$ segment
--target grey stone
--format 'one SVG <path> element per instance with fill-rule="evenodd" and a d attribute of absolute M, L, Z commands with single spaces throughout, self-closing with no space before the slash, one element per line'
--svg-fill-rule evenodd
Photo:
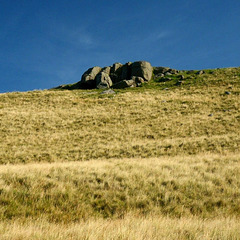
<path fill-rule="evenodd" d="M 141 77 L 136 76 L 131 76 L 133 77 L 131 79 L 135 82 L 136 86 L 136 87 L 140 87 L 142 84 L 143 83 L 145 82 L 143 78 Z"/>
<path fill-rule="evenodd" d="M 145 82 L 143 78 L 141 77 L 136 76 L 132 76 L 132 78 L 130 78 L 136 82 L 134 83 L 144 83 Z"/>
<path fill-rule="evenodd" d="M 179 71 L 175 69 L 169 69 L 168 72 L 172 74 L 177 74 Z"/>
<path fill-rule="evenodd" d="M 226 95 L 230 95 L 232 93 L 228 91 L 225 91 L 225 92 Z"/>
<path fill-rule="evenodd" d="M 114 63 L 111 67 L 110 73 L 110 77 L 111 77 L 113 83 L 116 83 L 122 80 L 122 71 L 123 65 L 120 63 Z"/>
<path fill-rule="evenodd" d="M 154 74 L 161 74 L 162 73 L 163 74 L 169 71 L 171 69 L 167 67 L 154 67 L 154 71 L 153 69 Z"/>
<path fill-rule="evenodd" d="M 110 77 L 107 73 L 103 72 L 100 72 L 96 77 L 96 87 L 99 89 L 110 88 L 112 85 L 112 81 Z"/>
<path fill-rule="evenodd" d="M 103 72 L 109 75 L 111 70 L 111 67 L 105 67 L 100 71 Z"/>
<path fill-rule="evenodd" d="M 203 70 L 201 70 L 196 73 L 199 75 L 201 75 L 205 73 Z"/>
<path fill-rule="evenodd" d="M 103 92 L 100 93 L 103 94 L 116 94 L 116 92 L 111 89 L 106 89 L 108 90 L 104 90 Z"/>
<path fill-rule="evenodd" d="M 162 73 L 159 74 L 155 76 L 157 77 L 157 78 L 166 76 Z"/>
<path fill-rule="evenodd" d="M 121 80 L 127 80 L 131 79 L 131 67 L 132 63 L 130 62 L 127 63 L 122 66 Z"/>
<path fill-rule="evenodd" d="M 167 72 L 166 71 L 165 76 L 171 76 L 173 74 L 169 72 Z"/>
<path fill-rule="evenodd" d="M 139 62 L 135 62 L 131 64 L 131 76 L 136 76 L 141 77 L 146 81 L 147 81 L 151 80 L 153 71 L 153 68 L 149 62 L 143 61 L 137 61 Z"/>
<path fill-rule="evenodd" d="M 115 73 L 117 70 L 123 66 L 123 64 L 119 63 L 114 63 L 111 68 L 111 72 Z"/>
<path fill-rule="evenodd" d="M 123 80 L 113 85 L 112 87 L 116 89 L 120 89 L 130 87 L 136 87 L 136 84 L 134 80 Z"/>
<path fill-rule="evenodd" d="M 96 66 L 92 68 L 90 68 L 82 75 L 81 80 L 82 85 L 86 87 L 87 89 L 87 87 L 92 88 L 96 87 L 96 79 L 95 81 L 96 76 L 101 70 L 101 68 L 97 66 Z"/>

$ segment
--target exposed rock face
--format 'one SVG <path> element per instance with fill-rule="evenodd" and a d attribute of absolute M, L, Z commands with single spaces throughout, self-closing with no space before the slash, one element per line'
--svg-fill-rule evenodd
<path fill-rule="evenodd" d="M 111 68 L 111 72 L 115 72 L 113 73 L 117 72 L 117 70 L 123 66 L 121 63 L 114 63 Z"/>
<path fill-rule="evenodd" d="M 149 62 L 143 61 L 139 61 L 133 63 L 129 62 L 124 65 L 120 63 L 115 63 L 110 67 L 106 67 L 102 68 L 98 67 L 94 67 L 87 70 L 83 75 L 80 82 L 78 84 L 80 88 L 109 88 L 111 87 L 116 88 L 120 88 L 140 86 L 144 81 L 148 81 L 152 78 L 153 68 Z"/>
<path fill-rule="evenodd" d="M 109 75 L 104 71 L 100 72 L 96 77 L 96 88 L 100 89 L 109 88 L 112 86 L 112 81 Z M 109 69 L 109 74 L 110 72 L 110 67 Z"/>
<path fill-rule="evenodd" d="M 137 61 L 139 62 L 134 62 L 131 66 L 131 75 L 133 76 L 137 76 L 141 77 L 146 81 L 147 81 L 151 80 L 153 71 L 153 69 L 150 63 L 145 61 Z"/>
<path fill-rule="evenodd" d="M 121 80 L 127 80 L 131 79 L 131 67 L 132 63 L 130 62 L 127 63 L 122 66 L 122 69 Z"/>
<path fill-rule="evenodd" d="M 91 89 L 96 88 L 100 89 L 117 88 L 136 87 L 141 86 L 141 84 L 147 81 L 151 80 L 153 73 L 153 68 L 149 62 L 143 61 L 133 62 L 129 62 L 125 64 L 115 63 L 111 66 L 106 67 L 102 68 L 97 66 L 90 68 L 83 74 L 80 81 L 76 83 L 63 86 L 58 87 L 64 89 Z"/>
<path fill-rule="evenodd" d="M 132 79 L 135 83 L 137 87 L 141 86 L 143 82 L 144 83 L 145 82 L 143 78 L 142 77 L 132 76 Z"/>
<path fill-rule="evenodd" d="M 97 67 L 90 68 L 82 75 L 81 82 L 83 87 L 90 88 L 95 88 L 96 86 L 96 81 L 95 79 L 97 75 L 101 70 L 101 67 L 95 66 Z"/>
<path fill-rule="evenodd" d="M 132 80 L 123 80 L 113 85 L 113 88 L 118 89 L 120 89 L 130 87 L 136 87 L 136 85 L 135 81 L 131 79 Z"/>
<path fill-rule="evenodd" d="M 111 67 L 105 67 L 100 71 L 103 72 L 109 75 L 111 70 Z"/>
<path fill-rule="evenodd" d="M 114 63 L 111 67 L 110 73 L 110 77 L 113 83 L 117 83 L 117 82 L 121 81 L 122 67 L 123 65 L 120 63 Z"/>

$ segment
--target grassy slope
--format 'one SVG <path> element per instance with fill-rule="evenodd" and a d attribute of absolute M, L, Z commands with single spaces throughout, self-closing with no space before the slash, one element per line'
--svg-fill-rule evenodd
<path fill-rule="evenodd" d="M 209 70 L 206 74 L 197 75 L 193 72 L 181 72 L 186 77 L 181 86 L 176 86 L 179 77 L 172 77 L 172 81 L 162 82 L 159 78 L 141 88 L 122 90 L 118 90 L 116 95 L 101 95 L 98 90 L 52 91 L 38 91 L 22 93 L 9 93 L 0 95 L 0 175 L 0 218 L 3 222 L 0 231 L 8 232 L 8 222 L 19 227 L 19 234 L 27 228 L 35 228 L 29 223 L 25 226 L 20 227 L 21 223 L 31 218 L 57 222 L 73 222 L 94 217 L 128 218 L 116 223 L 116 229 L 120 226 L 118 239 L 127 239 L 121 229 L 128 226 L 128 219 L 137 223 L 140 216 L 145 216 L 148 223 L 161 217 L 163 222 L 169 220 L 166 215 L 179 218 L 177 225 L 195 216 L 192 224 L 202 230 L 191 231 L 193 238 L 219 239 L 221 233 L 223 239 L 237 239 L 237 228 L 240 215 L 240 178 L 239 174 L 240 118 L 239 110 L 240 106 L 239 96 L 240 90 L 240 68 L 227 69 Z M 223 233 L 217 227 L 213 229 L 216 217 L 221 217 L 222 225 L 230 217 L 231 227 Z M 179 239 L 190 239 L 186 225 L 186 232 L 180 233 L 176 231 Z M 207 228 L 202 221 L 206 218 L 214 218 Z M 92 220 L 92 226 L 103 224 Z M 42 240 L 46 236 L 38 228 Z M 155 229 L 162 232 L 163 228 L 158 225 Z M 99 231 L 99 235 L 93 235 L 100 238 L 103 232 Z M 62 236 L 73 227 L 69 226 Z M 153 220 L 148 219 L 153 214 Z M 62 226 L 57 231 L 62 232 Z M 164 237 L 172 238 L 169 234 Z M 155 233 L 156 240 L 159 234 Z M 129 234 L 133 229 L 128 229 Z"/>

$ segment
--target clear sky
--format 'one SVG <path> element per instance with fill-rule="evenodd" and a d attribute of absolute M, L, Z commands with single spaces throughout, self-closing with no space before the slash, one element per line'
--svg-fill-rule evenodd
<path fill-rule="evenodd" d="M 92 66 L 108 66 L 115 62 L 125 63 L 129 61 L 145 60 L 150 62 L 154 66 L 166 66 L 178 69 L 198 69 L 240 66 L 240 0 L 107 0 L 0 0 L 0 92 L 17 91 L 24 91 L 36 89 L 46 89 L 67 83 L 71 83 L 79 81 L 83 72 Z"/>

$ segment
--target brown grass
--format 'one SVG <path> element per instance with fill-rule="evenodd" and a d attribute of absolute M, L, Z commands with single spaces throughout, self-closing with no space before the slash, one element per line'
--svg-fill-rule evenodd
<path fill-rule="evenodd" d="M 153 82 L 142 88 L 124 90 L 118 90 L 116 95 L 101 95 L 99 91 L 38 91 L 0 94 L 0 239 L 188 239 L 240 239 L 239 226 L 240 200 L 240 150 L 240 116 L 239 112 L 240 106 L 239 96 L 240 90 L 240 68 L 208 70 L 207 74 L 193 78 L 187 75 L 183 85 L 177 88 L 174 83 Z"/>

